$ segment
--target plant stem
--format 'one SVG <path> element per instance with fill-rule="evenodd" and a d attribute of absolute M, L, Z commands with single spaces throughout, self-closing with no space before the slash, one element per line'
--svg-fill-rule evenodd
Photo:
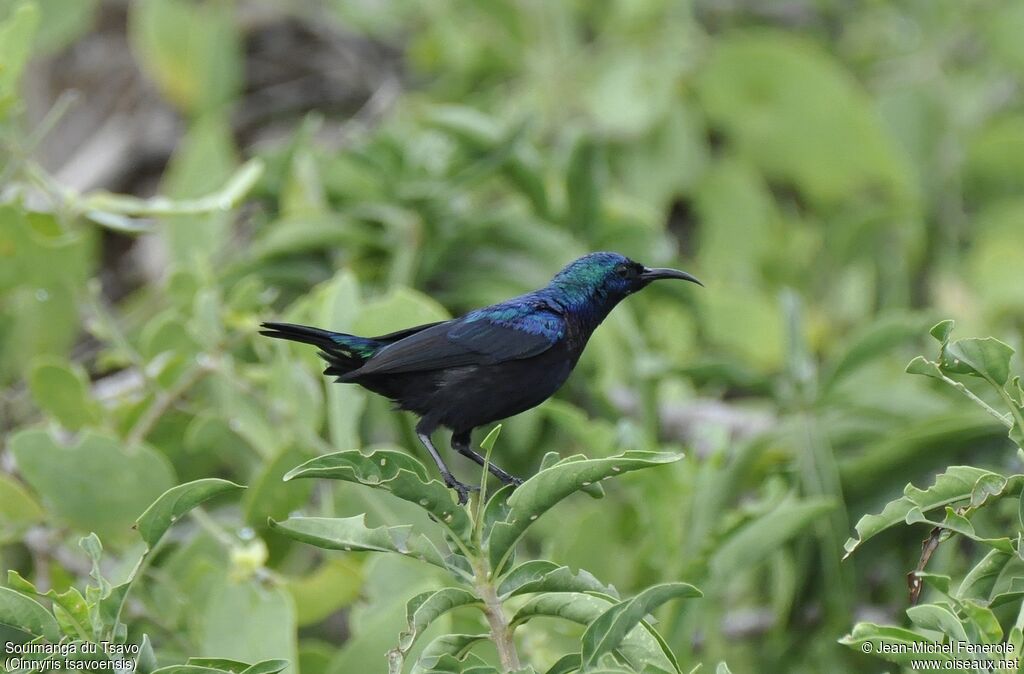
<path fill-rule="evenodd" d="M 484 610 L 491 631 L 492 639 L 494 643 L 504 672 L 512 672 L 520 669 L 520 661 L 514 644 L 512 632 L 509 626 L 500 601 L 497 596 L 493 586 L 488 582 L 478 588 L 485 603 Z"/>
<path fill-rule="evenodd" d="M 498 597 L 491 577 L 482 560 L 474 559 L 472 563 L 476 578 L 476 588 L 478 595 L 484 602 L 484 613 L 490 628 L 491 637 L 497 651 L 501 665 L 502 671 L 506 673 L 516 671 L 521 668 L 520 661 L 514 643 L 512 630 L 505 615 L 501 601 Z"/>
<path fill-rule="evenodd" d="M 1012 415 L 1004 415 L 995 409 L 975 394 L 963 384 L 945 375 L 940 373 L 941 379 L 945 382 L 952 386 L 981 407 L 987 412 L 1002 423 L 1010 430 L 1013 426 L 1013 419 Z M 1002 387 L 989 378 L 985 379 L 1003 396 L 1005 401 L 1006 394 Z"/>

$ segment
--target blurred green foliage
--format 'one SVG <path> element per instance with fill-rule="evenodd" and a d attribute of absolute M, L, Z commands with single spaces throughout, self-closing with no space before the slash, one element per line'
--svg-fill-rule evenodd
<path fill-rule="evenodd" d="M 403 85 L 394 107 L 361 123 L 317 110 L 294 123 L 284 142 L 248 147 L 231 123 L 245 102 L 249 3 L 224 0 L 141 0 L 127 4 L 126 32 L 139 71 L 181 119 L 184 131 L 152 198 L 71 191 L 45 171 L 32 154 L 47 123 L 27 117 L 19 86 L 23 65 L 88 40 L 105 2 L 0 0 L 0 425 L 0 562 L 41 589 L 65 592 L 89 582 L 77 541 L 94 531 L 105 544 L 102 573 L 124 582 L 143 550 L 130 526 L 146 506 L 171 486 L 214 476 L 250 486 L 243 496 L 185 516 L 154 554 L 125 608 L 129 642 L 148 634 L 159 666 L 207 655 L 249 662 L 283 658 L 304 674 L 383 671 L 410 598 L 439 584 L 413 561 L 351 552 L 320 553 L 269 530 L 267 517 L 367 515 L 367 527 L 427 524 L 421 509 L 375 490 L 280 480 L 290 468 L 323 453 L 358 448 L 418 450 L 408 419 L 361 390 L 325 382 L 314 352 L 257 337 L 257 322 L 272 317 L 376 334 L 445 317 L 540 286 L 569 259 L 591 250 L 614 249 L 649 264 L 672 264 L 696 273 L 708 288 L 688 295 L 657 287 L 629 300 L 598 330 L 573 377 L 557 398 L 506 423 L 500 447 L 503 465 L 533 474 L 547 451 L 607 458 L 625 449 L 687 452 L 684 461 L 611 484 L 603 501 L 574 497 L 532 527 L 522 546 L 528 555 L 591 571 L 629 597 L 654 584 L 688 581 L 706 596 L 658 608 L 659 630 L 683 664 L 726 660 L 736 672 L 860 672 L 878 663 L 838 642 L 860 618 L 906 627 L 936 625 L 907 608 L 906 574 L 919 563 L 919 545 L 892 526 L 842 562 L 852 523 L 951 465 L 967 463 L 1003 476 L 1022 472 L 1002 423 L 940 381 L 902 374 L 935 318 L 954 316 L 962 334 L 994 334 L 1013 348 L 1021 346 L 1024 158 L 1024 8 L 1013 0 L 839 3 L 831 0 L 772 3 L 648 0 L 293 3 L 269 11 L 395 46 L 402 53 Z M 162 251 L 161 263 L 126 293 L 110 293 L 109 243 L 139 236 Z M 521 627 L 516 636 L 537 667 L 550 667 L 584 632 L 542 618 Z M 927 569 L 959 579 L 987 555 L 986 542 L 939 546 Z M 976 514 L 978 531 L 1017 532 L 1015 494 Z M 479 617 L 460 608 L 438 619 L 430 635 L 480 632 Z M 999 406 L 998 392 L 955 368 L 948 372 L 989 406 Z M 325 142 L 341 126 L 344 143 Z"/>

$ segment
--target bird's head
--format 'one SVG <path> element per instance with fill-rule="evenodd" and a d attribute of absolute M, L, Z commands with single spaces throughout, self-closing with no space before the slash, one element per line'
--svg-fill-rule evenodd
<path fill-rule="evenodd" d="M 666 279 L 684 280 L 702 285 L 694 276 L 682 271 L 666 268 L 649 268 L 617 253 L 607 252 L 596 252 L 584 256 L 574 261 L 561 270 L 552 280 L 551 285 L 572 299 L 588 300 L 614 304 L 627 296 L 644 288 L 655 280 Z"/>

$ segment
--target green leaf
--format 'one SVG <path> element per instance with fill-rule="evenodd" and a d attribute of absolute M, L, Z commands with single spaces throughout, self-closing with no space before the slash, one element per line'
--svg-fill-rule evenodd
<path fill-rule="evenodd" d="M 44 593 L 39 592 L 37 588 L 14 570 L 8 570 L 8 585 L 13 589 L 26 594 L 34 594 L 46 597 L 53 601 L 53 613 L 63 633 L 71 638 L 89 640 L 92 636 L 90 612 L 86 601 L 79 591 L 73 587 L 61 593 L 51 589 Z"/>
<path fill-rule="evenodd" d="M 1018 506 L 1018 523 L 1020 527 L 1021 531 L 1024 531 L 1024 487 L 1018 496 L 1019 501 Z M 0 493 L 2 493 L 2 489 L 0 489 Z"/>
<path fill-rule="evenodd" d="M 364 579 L 361 560 L 345 557 L 326 560 L 312 572 L 288 579 L 286 586 L 293 598 L 297 613 L 297 622 L 300 627 L 316 624 L 322 621 L 342 607 L 348 606 L 357 600 L 363 587 Z"/>
<path fill-rule="evenodd" d="M 41 637 L 50 642 L 58 642 L 61 638 L 61 629 L 54 617 L 38 602 L 12 589 L 0 586 L 0 634 L 6 641 L 21 643 Z"/>
<path fill-rule="evenodd" d="M 408 654 L 413 645 L 423 632 L 435 619 L 456 608 L 468 606 L 482 606 L 482 600 L 471 592 L 460 588 L 449 587 L 436 591 L 422 593 L 410 599 L 406 606 L 407 624 L 407 629 L 400 635 L 397 649 L 403 657 Z"/>
<path fill-rule="evenodd" d="M 937 476 L 934 484 L 924 491 L 909 484 L 904 490 L 904 496 L 888 503 L 880 514 L 863 516 L 855 526 L 858 538 L 851 538 L 845 543 L 846 558 L 864 542 L 881 532 L 895 525 L 906 521 L 909 514 L 916 509 L 922 513 L 930 510 L 970 499 L 975 492 L 975 488 L 981 479 L 991 480 L 993 476 L 1000 480 L 1007 480 L 1003 476 L 981 469 L 968 466 L 951 466 L 943 473 Z M 991 495 L 991 487 L 986 487 L 985 492 Z"/>
<path fill-rule="evenodd" d="M 536 617 L 556 617 L 582 625 L 589 625 L 617 603 L 609 599 L 591 594 L 571 593 L 548 593 L 534 596 L 516 612 L 510 624 L 514 627 L 524 623 Z M 640 667 L 652 663 L 666 671 L 679 671 L 674 656 L 657 634 L 645 621 L 629 631 L 617 649 L 631 666 Z"/>
<path fill-rule="evenodd" d="M 972 568 L 960 583 L 955 595 L 959 599 L 975 598 L 981 600 L 987 600 L 1000 577 L 1006 570 L 1009 565 L 1014 562 L 1016 556 L 999 550 L 993 549 Z"/>
<path fill-rule="evenodd" d="M 68 430 L 77 430 L 83 427 L 96 424 L 101 418 L 100 408 L 90 395 L 87 377 L 82 367 L 51 356 L 40 356 L 33 360 L 33 364 L 29 375 L 29 386 L 37 405 L 55 418 Z"/>
<path fill-rule="evenodd" d="M 435 588 L 437 581 L 436 573 L 428 573 L 416 562 L 398 555 L 374 555 L 363 560 L 363 580 L 360 599 L 348 611 L 350 631 L 345 643 L 336 649 L 326 674 L 343 674 L 349 672 L 378 672 L 382 670 L 385 657 L 395 646 L 395 637 L 407 627 L 406 608 L 407 598 Z M 442 633 L 452 632 L 450 616 L 443 616 L 427 631 L 431 638 Z M 412 650 L 411 656 L 430 640 L 422 639 Z"/>
<path fill-rule="evenodd" d="M 923 375 L 938 379 L 944 379 L 943 374 L 937 363 L 929 360 L 921 356 L 916 356 L 906 367 L 905 372 L 911 374 Z"/>
<path fill-rule="evenodd" d="M 588 233 L 596 230 L 600 213 L 600 202 L 601 188 L 598 168 L 599 150 L 596 144 L 588 138 L 584 137 L 577 141 L 571 155 L 566 180 L 567 203 L 566 224 L 571 230 L 582 233 Z"/>
<path fill-rule="evenodd" d="M 165 458 L 147 446 L 129 448 L 113 437 L 89 431 L 82 434 L 71 444 L 65 447 L 46 431 L 30 429 L 17 433 L 9 443 L 22 476 L 50 505 L 55 515 L 81 531 L 94 531 L 105 540 L 123 541 L 130 537 L 135 513 L 140 513 L 161 494 L 174 484 L 173 471 Z"/>
<path fill-rule="evenodd" d="M 501 433 L 503 426 L 502 424 L 498 424 L 493 428 L 492 428 L 480 443 L 480 447 L 485 453 L 492 451 Z"/>
<path fill-rule="evenodd" d="M 724 287 L 712 293 L 702 293 L 699 298 L 702 329 L 707 331 L 707 338 L 711 343 L 732 355 L 741 367 L 748 366 L 772 372 L 783 364 L 785 351 L 784 324 L 777 308 L 777 302 L 765 292 L 757 289 Z"/>
<path fill-rule="evenodd" d="M 617 456 L 597 459 L 587 459 L 581 456 L 570 457 L 549 468 L 539 472 L 519 486 L 507 500 L 508 512 L 502 521 L 496 522 L 491 529 L 487 544 L 492 569 L 499 574 L 514 546 L 532 523 L 562 499 L 586 486 L 607 478 L 628 472 L 674 462 L 682 458 L 682 454 L 631 451 Z"/>
<path fill-rule="evenodd" d="M 428 511 L 434 519 L 451 530 L 458 537 L 467 540 L 471 529 L 471 523 L 465 510 L 455 505 L 451 491 L 438 480 L 429 478 L 423 465 L 417 460 L 404 452 L 391 450 L 378 450 L 365 455 L 357 450 L 350 450 L 316 457 L 285 474 L 284 480 L 300 478 L 323 478 L 347 481 L 390 492 L 399 498 L 415 504 Z"/>
<path fill-rule="evenodd" d="M 914 575 L 943 594 L 950 595 L 950 586 L 951 580 L 950 576 L 946 575 L 920 571 L 915 571 Z"/>
<path fill-rule="evenodd" d="M 297 220 L 281 220 L 274 223 L 252 246 L 248 252 L 248 261 L 254 268 L 277 258 L 315 251 L 365 243 L 365 236 L 360 233 L 358 222 L 343 214 L 334 212 L 329 216 L 315 216 L 307 215 Z M 315 322 L 354 332 L 354 328 L 348 327 L 345 322 L 316 320 Z M 351 270 L 343 270 L 338 274 L 351 275 Z"/>
<path fill-rule="evenodd" d="M 135 659 L 135 671 L 139 674 L 151 674 L 157 667 L 157 660 L 150 640 L 147 634 L 143 634 L 140 646 L 139 652 Z"/>
<path fill-rule="evenodd" d="M 742 526 L 716 548 L 709 562 L 713 582 L 717 584 L 729 581 L 737 574 L 761 561 L 824 514 L 835 507 L 832 501 L 820 498 L 802 501 L 784 500 L 779 505 Z"/>
<path fill-rule="evenodd" d="M 545 560 L 531 560 L 512 569 L 503 577 L 498 588 L 498 593 L 501 598 L 540 592 L 585 592 L 592 591 L 618 598 L 618 594 L 613 586 L 603 584 L 589 572 L 581 569 L 575 573 L 567 566 L 561 566 Z"/>
<path fill-rule="evenodd" d="M 1014 625 L 1011 629 L 1007 642 L 1008 647 L 1012 648 L 1014 653 L 1019 653 L 1024 645 L 1024 632 L 1019 625 Z"/>
<path fill-rule="evenodd" d="M 356 334 L 379 335 L 406 328 L 410 325 L 424 324 L 449 319 L 450 315 L 441 304 L 429 296 L 405 286 L 396 286 L 383 297 L 366 303 L 352 328 Z"/>
<path fill-rule="evenodd" d="M 588 58 L 599 58 L 589 82 L 582 83 L 585 87 L 579 102 L 601 134 L 631 142 L 648 131 L 678 103 L 680 98 L 676 91 L 685 59 L 680 49 L 681 41 L 649 40 L 635 41 L 629 49 L 609 50 L 597 50 L 588 54 Z"/>
<path fill-rule="evenodd" d="M 229 481 L 215 478 L 206 478 L 179 485 L 166 491 L 141 514 L 136 522 L 138 531 L 149 547 L 152 549 L 177 519 L 203 502 L 220 494 L 246 488 Z"/>
<path fill-rule="evenodd" d="M 189 657 L 184 667 L 211 672 L 227 672 L 231 674 L 276 674 L 289 666 L 288 660 L 278 659 L 265 660 L 252 665 L 238 660 L 216 657 Z M 173 669 L 169 667 L 158 671 L 163 671 Z"/>
<path fill-rule="evenodd" d="M 912 660 L 918 660 L 924 658 L 931 660 L 946 661 L 953 660 L 953 655 L 935 650 L 921 651 L 922 645 L 934 647 L 937 643 L 921 635 L 903 628 L 891 627 L 862 622 L 855 625 L 851 633 L 841 638 L 839 642 L 858 652 L 871 652 L 885 660 L 909 666 Z M 866 650 L 865 643 L 870 644 L 871 651 Z M 886 652 L 880 652 L 882 646 Z M 919 644 L 916 651 L 914 644 Z"/>
<path fill-rule="evenodd" d="M 992 337 L 985 338 L 967 338 L 948 343 L 943 350 L 941 365 L 942 369 L 948 372 L 982 377 L 1000 387 L 1006 384 L 1009 377 L 1011 359 L 1014 352 L 1010 346 Z"/>
<path fill-rule="evenodd" d="M 276 674 L 286 669 L 289 665 L 289 661 L 282 659 L 268 659 L 256 663 L 244 670 L 242 674 Z"/>
<path fill-rule="evenodd" d="M 484 660 L 475 654 L 469 653 L 460 658 L 449 654 L 444 654 L 427 660 L 425 664 L 430 666 L 414 666 L 411 671 L 412 674 L 499 674 L 498 670 L 491 666 L 486 664 Z"/>
<path fill-rule="evenodd" d="M 581 411 L 568 405 L 559 406 L 557 401 L 549 401 L 544 404 L 544 409 L 555 423 L 564 422 L 569 414 L 575 413 L 579 417 L 573 421 L 592 429 L 594 423 Z M 557 452 L 549 451 L 544 454 L 540 463 L 539 472 L 551 467 L 561 462 L 561 457 Z M 597 482 L 581 487 L 580 490 L 595 499 L 602 499 L 606 494 L 601 483 Z M 571 407 L 571 411 L 566 409 Z"/>
<path fill-rule="evenodd" d="M 463 672 L 463 663 L 468 656 L 472 657 L 469 651 L 476 643 L 488 639 L 488 634 L 448 634 L 437 637 L 426 646 L 409 674 L 428 674 L 432 672 L 450 672 L 454 674 Z M 474 658 L 473 664 L 483 664 L 482 660 Z"/>
<path fill-rule="evenodd" d="M 187 664 L 185 665 L 172 665 L 154 670 L 151 674 L 221 674 L 229 670 L 224 670 L 213 667 Z"/>
<path fill-rule="evenodd" d="M 696 83 L 697 95 L 712 125 L 721 129 L 736 153 L 754 162 L 766 176 L 793 185 L 817 204 L 833 204 L 854 196 L 863 189 L 882 188 L 883 199 L 904 201 L 913 197 L 914 186 L 909 166 L 881 126 L 871 101 L 831 54 L 818 45 L 790 33 L 758 31 L 735 31 L 716 41 Z M 830 100 L 830 106 L 813 105 L 813 101 Z"/>
<path fill-rule="evenodd" d="M 953 642 L 961 641 L 965 642 L 969 640 L 964 626 L 954 613 L 943 606 L 936 604 L 925 604 L 907 608 L 906 613 L 913 624 L 923 629 L 937 631 L 943 633 Z"/>
<path fill-rule="evenodd" d="M 996 644 L 1001 642 L 1003 638 L 1003 630 L 992 609 L 973 600 L 966 600 L 962 602 L 961 607 L 969 619 L 969 624 L 972 629 L 972 641 L 980 641 L 987 644 Z M 1020 602 L 1018 598 L 1014 603 Z"/>
<path fill-rule="evenodd" d="M 249 664 L 245 662 L 225 658 L 213 657 L 191 657 L 186 660 L 186 665 L 190 665 L 209 668 L 238 674 L 249 668 Z"/>
<path fill-rule="evenodd" d="M 571 674 L 578 671 L 581 668 L 582 660 L 580 653 L 569 653 L 560 658 L 547 670 L 545 674 Z"/>
<path fill-rule="evenodd" d="M 287 179 L 280 193 L 280 212 L 282 217 L 300 219 L 306 216 L 315 217 L 327 215 L 329 212 L 320 171 L 316 158 L 305 140 L 298 143 L 291 160 Z M 319 126 L 319 118 L 312 122 L 312 116 L 307 116 L 298 134 L 315 133 L 315 126 Z"/>
<path fill-rule="evenodd" d="M 413 533 L 410 525 L 370 528 L 365 525 L 365 514 L 346 518 L 293 517 L 283 522 L 269 520 L 270 526 L 297 540 L 323 548 L 333 550 L 394 552 L 428 562 L 442 568 L 447 568 L 444 559 L 433 544 L 423 534 Z"/>
<path fill-rule="evenodd" d="M 152 222 L 148 220 L 134 218 L 119 214 L 95 210 L 89 210 L 82 214 L 91 221 L 113 231 L 128 234 L 139 234 L 153 231 L 154 227 Z"/>
<path fill-rule="evenodd" d="M 252 527 L 265 527 L 268 518 L 283 519 L 293 512 L 305 506 L 309 499 L 315 485 L 308 483 L 297 485 L 283 483 L 283 476 L 296 464 L 309 458 L 308 450 L 293 445 L 281 449 L 264 463 L 251 482 L 251 486 L 246 492 L 242 501 L 245 522 Z M 294 364 L 290 363 L 289 367 L 294 368 Z"/>
<path fill-rule="evenodd" d="M 947 343 L 952 332 L 955 326 L 955 320 L 947 319 L 936 324 L 929 330 L 929 334 L 943 345 Z"/>
<path fill-rule="evenodd" d="M 922 323 L 923 319 L 919 316 L 898 315 L 875 320 L 863 329 L 858 331 L 849 341 L 841 354 L 827 370 L 827 375 L 822 378 L 826 389 L 834 386 L 846 377 L 873 360 L 891 352 L 895 347 L 917 337 L 923 328 Z"/>
<path fill-rule="evenodd" d="M 214 109 L 232 100 L 240 88 L 243 74 L 241 45 L 231 5 L 215 2 L 187 2 L 183 0 L 154 0 L 130 6 L 128 33 L 142 67 L 156 83 L 164 96 L 185 111 L 196 114 Z"/>
<path fill-rule="evenodd" d="M 258 669 L 248 668 L 245 672 L 257 672 L 263 669 L 279 671 L 290 661 L 297 661 L 295 613 L 290 597 L 284 589 L 275 585 L 269 586 L 253 578 L 239 582 L 233 580 L 225 574 L 217 579 L 203 605 L 199 616 L 196 636 L 199 652 L 216 653 L 223 658 L 260 663 Z"/>
<path fill-rule="evenodd" d="M 0 313 L 4 318 L 2 337 L 3 348 L 0 352 L 0 378 L 23 377 L 33 356 L 41 354 L 65 355 L 81 330 L 80 315 L 76 301 L 92 272 L 95 262 L 92 238 L 86 228 L 65 229 L 52 214 L 28 212 L 14 203 L 0 205 L 0 290 L 5 297 Z"/>
<path fill-rule="evenodd" d="M 1007 553 L 1015 552 L 1014 543 L 1008 537 L 990 538 L 979 536 L 975 531 L 970 521 L 964 516 L 947 506 L 944 519 L 940 522 L 929 519 L 917 508 L 913 508 L 906 516 L 906 524 L 922 523 L 956 533 L 975 541 L 989 546 Z"/>
<path fill-rule="evenodd" d="M 952 321 L 945 321 L 932 328 L 932 333 L 941 343 L 939 361 L 934 362 L 921 357 L 916 358 L 907 366 L 907 373 L 921 374 L 941 380 L 953 387 L 1008 427 L 1010 439 L 1020 447 L 1024 447 L 1024 400 L 1018 377 L 1010 381 L 1010 363 L 1014 350 L 1006 344 L 993 338 L 970 338 L 948 342 L 953 325 Z M 949 373 L 983 378 L 998 392 L 1009 410 L 1008 414 L 999 411 L 961 383 L 947 376 Z"/>
<path fill-rule="evenodd" d="M 94 532 L 89 535 L 80 539 L 79 544 L 90 558 L 92 563 L 90 575 L 96 582 L 96 586 L 89 585 L 86 589 L 86 596 L 90 609 L 90 617 L 94 633 L 110 637 L 126 627 L 120 623 L 120 617 L 126 597 L 147 556 L 147 550 L 143 552 L 125 582 L 113 587 L 101 571 L 102 544 Z"/>
<path fill-rule="evenodd" d="M 0 542 L 11 540 L 16 540 L 32 525 L 41 521 L 44 516 L 42 508 L 21 484 L 11 476 L 0 473 Z"/>
<path fill-rule="evenodd" d="M 1024 423 L 1022 423 L 1015 418 L 1013 424 L 1009 432 L 1009 437 L 1020 449 L 1024 449 Z"/>
<path fill-rule="evenodd" d="M 4 118 L 18 97 L 18 86 L 22 73 L 31 53 L 32 44 L 39 22 L 39 9 L 35 2 L 24 2 L 19 4 L 6 20 L 0 23 L 0 94 L 0 121 Z"/>
<path fill-rule="evenodd" d="M 85 551 L 92 564 L 90 575 L 97 583 L 101 591 L 106 592 L 110 590 L 110 584 L 102 573 L 100 566 L 100 562 L 102 557 L 102 544 L 98 536 L 94 533 L 90 533 L 89 535 L 80 539 L 79 542 L 80 547 Z"/>
<path fill-rule="evenodd" d="M 590 624 L 581 639 L 582 645 L 581 655 L 584 668 L 593 667 L 603 655 L 615 651 L 631 631 L 643 620 L 646 615 L 668 600 L 676 598 L 691 598 L 704 596 L 698 589 L 686 583 L 666 583 L 648 588 L 637 595 L 612 606 Z"/>
<path fill-rule="evenodd" d="M 535 212 L 542 217 L 548 217 L 548 198 L 541 163 L 537 153 L 524 143 L 516 142 L 503 153 L 499 153 L 504 142 L 502 130 L 494 120 L 481 112 L 467 107 L 451 105 L 439 105 L 431 107 L 426 116 L 426 122 L 441 129 L 459 141 L 465 149 L 474 156 L 489 155 L 496 156 L 500 161 L 497 167 L 512 185 L 516 186 L 531 203 Z"/>
<path fill-rule="evenodd" d="M 263 170 L 262 160 L 254 159 L 239 168 L 237 154 L 226 113 L 203 115 L 192 123 L 176 146 L 159 187 L 161 196 L 145 199 L 115 195 L 97 194 L 88 196 L 88 204 L 95 209 L 125 214 L 160 218 L 160 231 L 174 266 L 183 269 L 198 269 L 203 263 L 212 264 L 211 258 L 228 245 L 232 223 L 230 210 L 246 193 L 236 189 L 241 177 L 249 182 L 241 188 L 250 189 Z M 196 298 L 193 294 L 179 298 L 191 305 Z M 223 189 L 211 192 L 216 185 L 226 185 Z M 238 201 L 227 201 L 230 195 Z"/>
<path fill-rule="evenodd" d="M 361 308 L 361 300 L 358 280 L 350 268 L 340 271 L 330 280 L 316 289 L 322 296 L 316 317 L 321 325 L 330 325 L 334 330 L 350 331 Z M 359 387 L 337 386 L 328 386 L 326 393 L 329 437 L 332 447 L 352 447 L 359 446 L 359 424 L 366 401 L 366 395 Z"/>

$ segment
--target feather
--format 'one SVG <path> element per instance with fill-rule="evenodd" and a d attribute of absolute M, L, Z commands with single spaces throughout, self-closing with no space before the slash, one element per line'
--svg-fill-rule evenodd
<path fill-rule="evenodd" d="M 488 314 L 487 310 L 479 310 L 459 319 L 435 325 L 399 340 L 381 349 L 362 367 L 350 373 L 345 380 L 352 381 L 364 376 L 434 370 L 468 365 L 491 364 L 534 356 L 548 350 L 565 333 L 564 319 L 550 311 L 542 312 L 533 309 L 530 313 L 522 312 L 517 316 Z"/>

